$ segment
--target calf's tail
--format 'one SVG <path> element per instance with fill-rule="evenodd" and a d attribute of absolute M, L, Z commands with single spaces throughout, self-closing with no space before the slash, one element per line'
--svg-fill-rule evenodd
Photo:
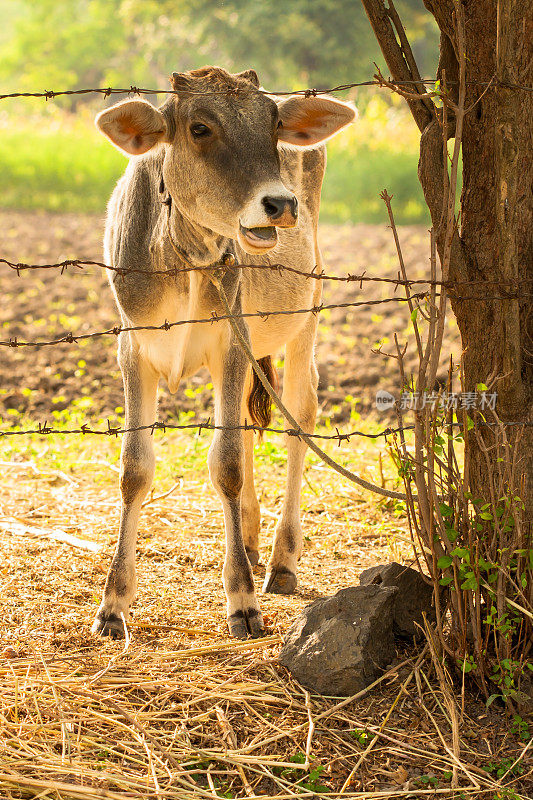
<path fill-rule="evenodd" d="M 260 427 L 268 427 L 271 420 L 271 399 L 266 390 L 253 369 L 253 382 L 248 401 L 248 407 L 253 423 Z M 268 356 L 260 359 L 258 362 L 271 385 L 276 391 L 278 385 L 277 374 L 271 358 L 272 357 Z"/>

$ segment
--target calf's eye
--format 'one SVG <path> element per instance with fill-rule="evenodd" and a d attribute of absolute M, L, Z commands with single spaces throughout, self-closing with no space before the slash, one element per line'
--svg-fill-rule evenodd
<path fill-rule="evenodd" d="M 194 138 L 202 138 L 208 136 L 211 132 L 208 126 L 204 124 L 200 123 L 195 124 L 191 125 L 190 130 Z"/>

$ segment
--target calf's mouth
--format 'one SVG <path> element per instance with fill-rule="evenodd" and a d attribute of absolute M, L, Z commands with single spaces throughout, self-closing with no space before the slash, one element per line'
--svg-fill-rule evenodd
<path fill-rule="evenodd" d="M 245 250 L 251 252 L 265 252 L 270 250 L 275 247 L 278 241 L 278 234 L 275 226 L 266 226 L 247 228 L 239 223 L 239 227 L 238 240 L 241 247 Z"/>

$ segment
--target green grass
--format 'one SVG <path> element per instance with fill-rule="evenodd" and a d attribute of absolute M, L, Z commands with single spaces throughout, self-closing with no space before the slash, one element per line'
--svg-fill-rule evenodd
<path fill-rule="evenodd" d="M 85 120 L 66 121 L 64 125 L 48 124 L 42 120 L 26 122 L 20 119 L 0 129 L 0 173 L 2 177 L 2 191 L 0 195 L 0 208 L 41 209 L 52 211 L 93 212 L 104 212 L 107 200 L 117 179 L 126 167 L 126 159 L 114 148 Z"/>
<path fill-rule="evenodd" d="M 20 209 L 103 213 L 114 184 L 125 168 L 126 159 L 99 134 L 92 123 L 92 116 L 85 108 L 75 117 L 67 116 L 57 108 L 50 105 L 45 116 L 29 117 L 8 117 L 0 122 L 0 173 L 2 177 L 0 207 Z M 418 133 L 408 113 L 401 107 L 391 107 L 378 94 L 371 98 L 357 123 L 328 143 L 328 166 L 322 196 L 322 220 L 330 222 L 383 222 L 386 218 L 385 208 L 378 194 L 385 188 L 395 197 L 395 215 L 398 223 L 426 223 L 428 218 L 417 176 L 418 146 Z"/>
<path fill-rule="evenodd" d="M 335 144 L 330 145 L 330 155 L 322 194 L 321 219 L 326 222 L 337 223 L 382 223 L 386 217 L 386 209 L 379 194 L 385 188 L 394 196 L 395 221 L 400 224 L 426 223 L 430 218 L 417 177 L 418 154 L 409 152 L 400 156 L 388 149 L 373 150 L 365 142 L 358 147 L 342 154 L 335 150 Z"/>
<path fill-rule="evenodd" d="M 399 224 L 428 223 L 429 216 L 417 175 L 419 144 L 419 132 L 407 109 L 395 98 L 392 106 L 381 94 L 374 94 L 366 103 L 356 123 L 328 143 L 328 164 L 322 193 L 321 216 L 323 221 L 342 223 L 353 222 L 381 223 L 387 219 L 385 207 L 379 195 L 384 188 L 394 196 L 395 219 Z"/>
<path fill-rule="evenodd" d="M 39 470 L 56 469 L 68 471 L 75 468 L 80 458 L 94 458 L 95 445 L 98 449 L 98 458 L 116 466 L 120 458 L 121 436 L 115 437 L 62 433 L 69 430 L 78 429 L 85 423 L 90 429 L 105 430 L 106 425 L 92 413 L 93 401 L 88 396 L 72 400 L 66 408 L 58 408 L 47 414 L 47 425 L 57 432 L 51 435 L 28 434 L 17 436 L 1 436 L 2 431 L 27 431 L 36 429 L 38 423 L 31 417 L 10 408 L 0 428 L 0 461 L 13 462 L 31 459 Z M 158 480 L 173 481 L 178 470 L 181 475 L 191 472 L 207 470 L 207 454 L 214 433 L 209 429 L 199 432 L 197 428 L 154 432 L 158 456 Z M 388 455 L 384 439 L 356 438 L 340 444 L 334 440 L 321 440 L 317 443 L 332 457 L 357 474 L 363 471 L 367 479 L 379 482 L 384 474 L 389 487 L 398 485 L 397 471 L 393 461 Z M 287 459 L 285 438 L 278 434 L 268 434 L 255 442 L 255 457 L 258 467 L 272 467 L 283 472 Z M 329 417 L 319 418 L 316 432 L 327 435 L 356 429 L 368 434 L 375 434 L 383 429 L 383 423 L 374 419 L 362 419 L 354 405 L 349 419 L 344 426 L 333 426 Z M 177 413 L 173 423 L 179 425 L 187 425 L 206 418 L 206 414 L 190 411 Z M 306 463 L 311 470 L 327 471 L 318 456 L 310 452 L 306 455 Z M 124 427 L 126 421 L 121 406 L 110 420 L 112 426 Z M 284 430 L 288 425 L 278 411 L 273 412 L 272 427 Z M 314 486 L 315 476 L 306 478 L 306 484 L 313 494 L 319 496 L 320 485 Z M 403 503 L 387 502 L 391 509 L 397 509 L 403 516 Z M 62 395 L 57 395 L 58 405 L 65 399 Z M 383 498 L 375 497 L 377 503 L 383 503 Z M 333 482 L 339 477 L 332 471 Z M 379 464 L 379 452 L 384 456 Z"/>

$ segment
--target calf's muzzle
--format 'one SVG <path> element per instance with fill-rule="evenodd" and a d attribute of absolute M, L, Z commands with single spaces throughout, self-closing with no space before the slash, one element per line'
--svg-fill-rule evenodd
<path fill-rule="evenodd" d="M 298 216 L 298 203 L 295 196 L 287 197 L 279 197 L 267 195 L 262 198 L 262 205 L 270 221 L 277 227 L 293 227 L 297 224 Z"/>

